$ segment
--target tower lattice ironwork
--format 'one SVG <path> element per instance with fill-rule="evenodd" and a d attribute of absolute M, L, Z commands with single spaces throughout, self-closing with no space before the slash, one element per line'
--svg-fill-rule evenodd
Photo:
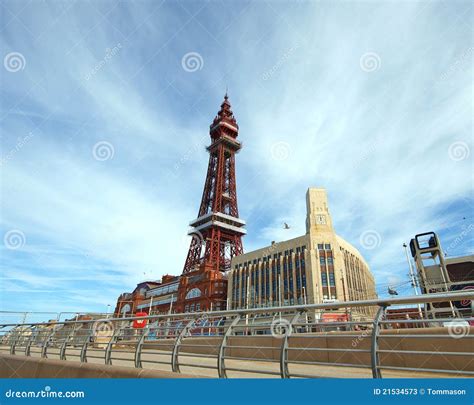
<path fill-rule="evenodd" d="M 199 211 L 197 219 L 191 221 L 189 234 L 192 238 L 184 267 L 183 273 L 188 273 L 203 267 L 208 270 L 225 271 L 229 269 L 231 258 L 244 252 L 241 237 L 246 234 L 245 221 L 239 218 L 237 200 L 235 169 L 235 155 L 241 148 L 241 144 L 237 139 L 239 127 L 234 116 L 226 93 L 220 109 L 210 126 L 211 145 L 206 148 L 210 155 L 207 173 Z"/>

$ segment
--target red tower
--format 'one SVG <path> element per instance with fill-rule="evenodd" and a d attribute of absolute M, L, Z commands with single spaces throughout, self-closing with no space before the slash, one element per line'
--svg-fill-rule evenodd
<path fill-rule="evenodd" d="M 239 127 L 234 116 L 226 93 L 220 110 L 210 126 L 211 145 L 207 149 L 210 155 L 208 169 L 198 216 L 199 217 L 190 223 L 192 239 L 184 267 L 183 274 L 204 268 L 207 270 L 224 272 L 230 268 L 231 257 L 244 253 L 241 238 L 247 232 L 244 228 L 246 222 L 239 218 L 238 211 L 235 172 L 235 155 L 241 148 L 241 144 L 237 139 Z"/>

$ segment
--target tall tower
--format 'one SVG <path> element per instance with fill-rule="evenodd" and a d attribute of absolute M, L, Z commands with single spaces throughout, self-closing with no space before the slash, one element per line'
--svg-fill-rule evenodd
<path fill-rule="evenodd" d="M 241 144 L 237 139 L 239 127 L 234 116 L 226 93 L 220 109 L 210 126 L 211 145 L 206 148 L 210 154 L 207 173 L 199 211 L 198 218 L 190 222 L 191 229 L 188 234 L 192 236 L 191 243 L 183 270 L 183 274 L 199 270 L 206 270 L 223 272 L 230 269 L 231 258 L 244 252 L 241 237 L 246 234 L 245 221 L 239 218 L 237 200 L 235 170 L 235 155 L 241 148 Z"/>

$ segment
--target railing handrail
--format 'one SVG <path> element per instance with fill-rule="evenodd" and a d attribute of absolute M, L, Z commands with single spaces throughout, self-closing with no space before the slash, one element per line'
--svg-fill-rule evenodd
<path fill-rule="evenodd" d="M 98 319 L 58 321 L 47 322 L 0 324 L 0 328 L 15 326 L 24 326 L 55 325 L 81 323 L 81 324 L 94 323 L 98 321 L 128 321 L 139 320 L 177 319 L 201 318 L 205 316 L 209 318 L 240 316 L 269 313 L 298 312 L 306 312 L 314 310 L 324 310 L 359 307 L 388 307 L 394 305 L 413 304 L 432 303 L 463 300 L 464 299 L 474 301 L 474 290 L 463 291 L 446 293 L 425 294 L 413 296 L 372 300 L 350 301 L 343 301 L 335 303 L 315 304 L 257 308 L 239 309 L 208 312 L 193 312 L 183 313 L 161 314 L 120 318 L 107 317 Z"/>

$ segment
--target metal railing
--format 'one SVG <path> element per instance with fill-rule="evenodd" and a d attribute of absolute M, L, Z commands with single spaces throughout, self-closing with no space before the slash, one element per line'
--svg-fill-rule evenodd
<path fill-rule="evenodd" d="M 168 367 L 178 374 L 181 367 L 203 370 L 212 369 L 219 378 L 228 378 L 228 372 L 272 375 L 283 378 L 298 377 L 318 377 L 326 369 L 335 367 L 350 370 L 360 369 L 370 373 L 373 378 L 382 378 L 382 371 L 408 376 L 412 373 L 440 373 L 453 376 L 474 374 L 472 363 L 473 350 L 471 328 L 474 321 L 472 306 L 474 291 L 453 292 L 390 299 L 245 309 L 199 313 L 169 314 L 124 318 L 82 319 L 36 323 L 20 323 L 0 324 L 0 352 L 45 358 L 55 357 L 65 361 L 100 362 L 110 365 L 126 365 L 138 368 Z M 436 317 L 428 317 L 429 312 L 415 309 L 434 303 L 447 305 L 446 314 L 438 311 Z M 422 365 L 412 366 L 413 358 L 424 358 Z M 458 309 L 453 317 L 450 308 L 452 302 Z"/>

